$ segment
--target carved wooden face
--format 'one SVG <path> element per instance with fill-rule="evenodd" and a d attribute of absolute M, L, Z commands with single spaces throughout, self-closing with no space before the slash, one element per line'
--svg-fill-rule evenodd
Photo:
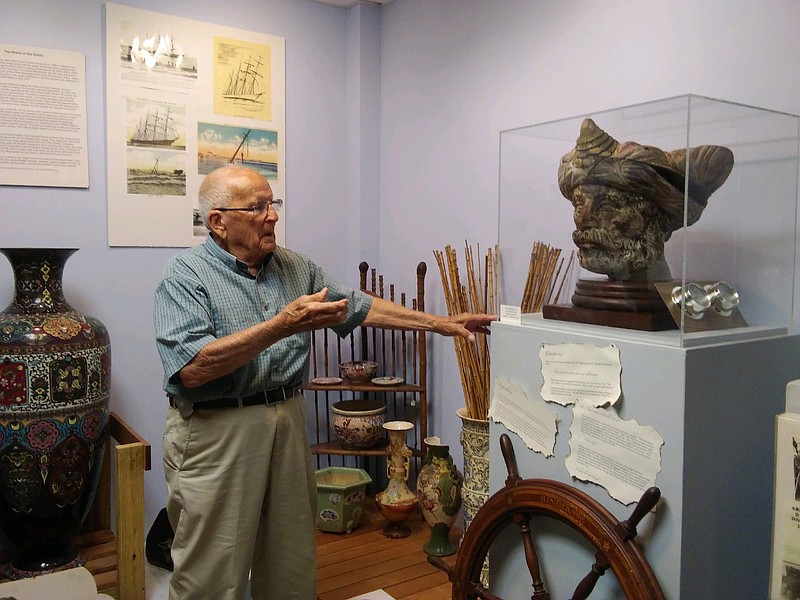
<path fill-rule="evenodd" d="M 572 237 L 578 249 L 578 258 L 582 267 L 592 272 L 606 274 L 614 279 L 625 280 L 635 273 L 644 271 L 655 264 L 663 255 L 665 242 L 670 238 L 671 229 L 664 224 L 659 210 L 653 203 L 643 198 L 609 187 L 598 185 L 584 185 L 574 189 L 571 199 L 574 208 L 573 217 L 576 227 Z"/>

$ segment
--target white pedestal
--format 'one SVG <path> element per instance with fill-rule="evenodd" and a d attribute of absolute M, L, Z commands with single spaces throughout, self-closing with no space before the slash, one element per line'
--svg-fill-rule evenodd
<path fill-rule="evenodd" d="M 586 343 L 604 347 L 611 343 L 618 347 L 622 366 L 622 398 L 616 403 L 620 417 L 654 427 L 663 438 L 662 469 L 655 480 L 663 495 L 657 512 L 641 522 L 638 538 L 669 600 L 697 600 L 713 598 L 763 598 L 767 596 L 771 542 L 775 415 L 784 411 L 786 383 L 800 376 L 800 336 L 786 335 L 767 339 L 733 340 L 705 346 L 679 347 L 669 333 L 649 333 L 540 319 L 522 326 L 496 323 L 492 326 L 492 377 L 504 377 L 520 385 L 529 398 L 538 398 L 542 380 L 539 352 L 541 344 Z M 594 561 L 593 548 L 562 523 L 547 523 L 535 532 L 548 590 L 553 598 L 568 598 Z M 556 479 L 576 486 L 593 496 L 621 520 L 629 516 L 634 506 L 625 506 L 610 497 L 604 488 L 572 479 L 565 467 L 573 409 L 555 404 L 547 404 L 558 414 L 559 426 L 554 456 L 548 459 L 530 450 L 511 432 L 521 477 Z M 505 598 L 529 597 L 531 583 L 517 531 L 507 531 L 492 548 L 490 581 L 493 593 Z M 509 431 L 501 424 L 490 424 L 490 493 L 502 488 L 507 473 L 499 446 L 499 434 Z M 622 597 L 613 575 L 609 571 L 591 596 L 596 600 Z"/>

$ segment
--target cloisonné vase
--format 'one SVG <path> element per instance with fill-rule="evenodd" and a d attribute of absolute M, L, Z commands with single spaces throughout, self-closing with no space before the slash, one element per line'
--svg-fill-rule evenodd
<path fill-rule="evenodd" d="M 433 436 L 425 439 L 427 454 L 418 475 L 416 488 L 420 509 L 425 520 L 431 528 L 431 536 L 423 548 L 427 554 L 437 556 L 449 556 L 456 552 L 457 544 L 450 539 L 449 532 L 457 517 L 462 504 L 461 490 L 464 479 L 454 464 L 448 445 L 442 444 L 439 437 Z"/>
<path fill-rule="evenodd" d="M 65 261 L 76 249 L 15 248 L 0 250 L 10 260 L 14 274 L 15 285 L 13 301 L 0 315 L 0 528 L 14 547 L 15 553 L 7 576 L 16 579 L 83 564 L 72 542 L 91 505 L 99 478 L 107 435 L 110 363 L 110 345 L 107 330 L 100 321 L 77 312 L 65 301 L 62 288 L 62 275 Z"/>
<path fill-rule="evenodd" d="M 404 522 L 416 511 L 418 502 L 416 496 L 408 487 L 409 468 L 412 451 L 406 444 L 407 432 L 413 428 L 413 423 L 405 421 L 390 421 L 383 424 L 383 428 L 388 432 L 389 442 L 387 465 L 388 486 L 385 490 L 376 494 L 375 499 L 380 513 L 389 523 L 383 527 L 384 536 L 391 538 L 403 538 L 410 535 L 410 527 Z"/>

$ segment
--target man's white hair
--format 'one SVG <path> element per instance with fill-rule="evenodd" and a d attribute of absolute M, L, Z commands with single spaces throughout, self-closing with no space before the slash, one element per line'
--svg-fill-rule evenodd
<path fill-rule="evenodd" d="M 199 208 L 203 223 L 209 229 L 208 215 L 212 209 L 229 206 L 243 193 L 245 181 L 256 171 L 236 165 L 226 165 L 211 172 L 202 183 L 199 192 Z"/>

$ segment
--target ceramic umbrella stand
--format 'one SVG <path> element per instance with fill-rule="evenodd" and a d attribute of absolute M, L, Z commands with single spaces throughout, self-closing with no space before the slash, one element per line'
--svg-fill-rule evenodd
<path fill-rule="evenodd" d="M 462 423 L 462 430 L 460 439 L 463 450 L 464 462 L 463 506 L 464 528 L 465 533 L 474 517 L 487 500 L 489 496 L 489 421 L 470 418 L 466 408 L 461 408 L 456 412 Z M 481 570 L 481 581 L 488 588 L 488 556 Z"/>

